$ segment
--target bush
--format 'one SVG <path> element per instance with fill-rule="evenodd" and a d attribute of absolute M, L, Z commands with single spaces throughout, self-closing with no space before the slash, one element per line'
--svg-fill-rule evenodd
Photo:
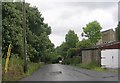
<path fill-rule="evenodd" d="M 5 60 L 6 59 L 2 58 L 2 80 L 5 81 L 14 81 L 24 78 L 26 76 L 30 75 L 31 74 L 39 68 L 41 68 L 39 67 L 43 64 L 39 63 L 33 63 L 29 61 L 27 61 L 27 66 L 28 70 L 25 74 L 23 68 L 24 64 L 24 60 L 18 57 L 16 57 L 12 55 L 9 61 L 8 67 L 8 71 L 5 75 L 5 70 L 4 72 L 5 66 Z"/>
<path fill-rule="evenodd" d="M 68 58 L 63 61 L 63 64 L 72 65 L 80 64 L 81 62 L 81 57 L 79 56 L 75 56 L 72 58 Z"/>
<path fill-rule="evenodd" d="M 10 81 L 11 80 L 12 81 L 22 78 L 24 74 L 23 69 L 23 60 L 22 60 L 19 58 L 11 57 L 9 61 L 8 67 L 8 71 L 6 74 L 4 70 L 5 66 L 5 59 L 2 60 L 3 63 L 1 64 L 3 65 L 2 70 L 2 80 L 5 81 Z"/>
<path fill-rule="evenodd" d="M 38 69 L 44 64 L 42 63 L 37 63 L 29 62 L 28 67 L 27 65 L 28 70 L 26 74 L 24 75 L 27 76 L 28 76 Z"/>
<path fill-rule="evenodd" d="M 77 56 L 81 53 L 79 53 L 79 49 L 77 48 L 70 48 L 67 52 L 67 57 L 70 58 L 75 57 L 73 56 Z"/>

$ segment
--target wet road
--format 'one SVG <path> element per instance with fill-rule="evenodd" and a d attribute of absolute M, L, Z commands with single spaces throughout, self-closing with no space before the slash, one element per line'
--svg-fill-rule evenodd
<path fill-rule="evenodd" d="M 48 64 L 50 65 L 46 65 L 42 67 L 37 71 L 30 76 L 23 79 L 22 81 L 118 81 L 118 76 L 116 72 L 116 74 L 114 73 L 110 73 L 100 72 L 89 70 L 78 68 L 66 65 L 56 64 Z"/>

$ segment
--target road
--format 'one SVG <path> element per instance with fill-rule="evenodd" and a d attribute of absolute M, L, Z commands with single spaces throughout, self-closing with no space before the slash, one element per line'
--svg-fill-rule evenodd
<path fill-rule="evenodd" d="M 84 69 L 71 66 L 58 64 L 48 64 L 50 65 L 46 65 L 42 67 L 37 71 L 30 76 L 29 76 L 21 80 L 24 81 L 118 81 L 118 76 L 116 72 L 116 74 L 114 73 L 109 73 L 101 72 L 90 70 L 88 70 Z"/>

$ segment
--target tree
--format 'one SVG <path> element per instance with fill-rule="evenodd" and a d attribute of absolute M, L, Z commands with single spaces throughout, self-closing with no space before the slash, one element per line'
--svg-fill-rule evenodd
<path fill-rule="evenodd" d="M 74 34 L 76 33 L 72 30 L 69 30 L 65 37 L 65 39 L 66 41 L 62 43 L 59 47 L 56 48 L 57 53 L 63 57 L 65 59 L 69 57 L 72 57 L 73 55 L 73 50 L 75 55 L 76 50 L 72 49 L 73 48 L 75 48 L 78 41 L 79 41 L 78 38 L 77 34 Z"/>
<path fill-rule="evenodd" d="M 27 57 L 33 62 L 45 61 L 46 59 L 47 53 L 48 55 L 51 50 L 52 52 L 54 48 L 54 44 L 52 43 L 51 42 L 48 35 L 52 34 L 51 33 L 51 27 L 46 23 L 44 23 L 44 19 L 41 14 L 36 7 L 30 7 L 30 4 L 26 3 L 26 24 L 27 46 Z M 23 35 L 22 18 L 22 2 L 18 2 L 14 3 L 12 2 L 8 3 L 4 2 L 2 4 L 2 45 L 3 59 L 5 55 L 6 55 L 8 46 L 10 43 L 12 46 L 11 53 L 20 57 L 23 58 Z"/>
<path fill-rule="evenodd" d="M 66 43 L 67 44 L 69 48 L 75 48 L 76 47 L 76 43 L 79 41 L 78 38 L 77 34 L 74 34 L 76 33 L 72 30 L 69 30 L 65 37 Z"/>
<path fill-rule="evenodd" d="M 116 29 L 116 37 L 117 41 L 120 41 L 120 33 L 119 35 L 120 31 L 120 20 Z"/>
<path fill-rule="evenodd" d="M 90 43 L 96 44 L 99 40 L 100 38 L 101 40 L 101 32 L 100 32 L 102 28 L 98 22 L 96 21 L 94 21 L 89 23 L 85 26 L 87 27 L 83 27 L 83 33 L 81 35 L 86 37 L 92 42 Z"/>
<path fill-rule="evenodd" d="M 10 43 L 12 46 L 12 48 L 11 53 L 15 54 L 21 57 L 23 56 L 23 36 L 22 32 L 23 34 L 22 30 L 23 30 L 21 26 L 22 24 L 22 18 L 21 11 L 20 11 L 16 9 L 17 7 L 17 5 L 14 3 L 15 4 L 11 3 L 4 3 L 3 1 L 2 6 L 2 47 L 3 57 L 6 55 L 8 46 Z M 19 3 L 18 6 L 21 5 L 23 4 Z"/>
<path fill-rule="evenodd" d="M 79 56 L 80 55 L 80 51 L 79 48 L 70 48 L 67 52 L 67 57 L 69 58 L 73 58 L 73 56 Z"/>
<path fill-rule="evenodd" d="M 80 49 L 85 48 L 93 46 L 92 45 L 91 41 L 88 39 L 83 39 L 83 40 L 78 42 L 76 46 L 78 48 L 82 48 Z"/>
<path fill-rule="evenodd" d="M 68 44 L 67 46 L 66 42 L 63 42 L 61 45 L 56 48 L 56 52 L 64 58 L 66 58 L 68 49 L 69 49 Z"/>

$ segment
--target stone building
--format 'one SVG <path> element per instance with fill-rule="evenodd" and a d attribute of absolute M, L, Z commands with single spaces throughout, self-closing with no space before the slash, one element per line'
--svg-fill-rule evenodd
<path fill-rule="evenodd" d="M 82 49 L 82 64 L 88 64 L 92 62 L 97 63 L 100 67 L 101 65 L 101 67 L 105 65 L 107 68 L 109 66 L 111 68 L 118 67 L 118 58 L 120 58 L 120 57 L 118 57 L 120 50 L 120 42 L 115 42 L 117 41 L 109 43 L 108 43 L 100 45 L 96 45 L 96 46 L 90 48 L 86 48 Z M 103 58 L 104 55 L 105 58 Z M 115 59 L 112 58 L 113 56 L 114 58 Z M 114 61 L 114 62 L 111 61 L 115 60 Z M 120 68 L 120 63 L 119 66 Z M 110 63 L 107 63 L 108 62 Z M 114 65 L 111 65 L 112 64 Z"/>
<path fill-rule="evenodd" d="M 102 34 L 102 38 L 98 41 L 97 45 L 109 43 L 113 42 L 117 40 L 116 37 L 116 31 L 112 30 L 114 29 L 108 29 L 110 30 L 103 31 Z"/>
<path fill-rule="evenodd" d="M 101 66 L 100 62 L 101 64 L 101 59 L 100 61 L 101 57 L 101 50 L 100 49 L 95 47 L 96 48 L 88 48 L 82 49 L 82 64 L 90 64 L 92 62 L 96 63 L 100 66 Z"/>

